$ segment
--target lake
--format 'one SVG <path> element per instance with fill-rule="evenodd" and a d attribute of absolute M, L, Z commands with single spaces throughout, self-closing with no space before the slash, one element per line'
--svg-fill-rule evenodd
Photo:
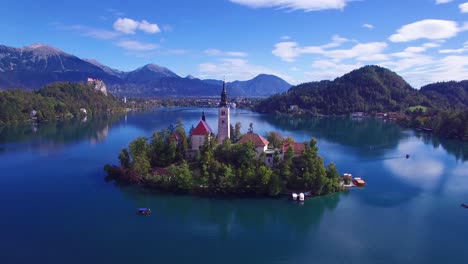
<path fill-rule="evenodd" d="M 310 199 L 302 205 L 285 199 L 220 199 L 164 194 L 134 186 L 122 186 L 105 180 L 104 163 L 118 163 L 117 155 L 121 149 L 138 136 L 150 136 L 152 132 L 166 127 L 181 117 L 187 131 L 200 120 L 202 109 L 207 113 L 207 122 L 216 129 L 217 109 L 173 108 L 130 114 L 124 117 L 108 117 L 43 124 L 0 128 L 0 263 L 6 263 L 273 263 L 468 263 L 468 210 L 460 207 L 460 203 L 468 203 L 468 142 L 441 139 L 373 119 L 354 120 L 342 117 L 312 118 L 282 118 L 263 115 L 244 110 L 232 110 L 231 122 L 241 121 L 243 134 L 252 122 L 254 132 L 262 134 L 274 130 L 300 141 L 308 141 L 312 136 L 318 140 L 319 152 L 326 162 L 334 162 L 341 173 L 351 173 L 366 180 L 367 187 L 332 195 Z M 138 207 L 150 207 L 154 213 L 146 218 L 135 214 Z"/>

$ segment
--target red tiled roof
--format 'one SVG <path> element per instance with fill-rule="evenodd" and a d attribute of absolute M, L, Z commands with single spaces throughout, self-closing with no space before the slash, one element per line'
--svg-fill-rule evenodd
<path fill-rule="evenodd" d="M 254 133 L 246 133 L 239 141 L 239 143 L 247 143 L 251 140 L 256 147 L 261 147 L 268 146 L 269 142 L 264 138 L 258 134 Z"/>
<path fill-rule="evenodd" d="M 283 153 L 286 153 L 289 149 L 290 145 L 293 149 L 293 153 L 298 155 L 303 153 L 305 150 L 305 144 L 303 143 L 295 143 L 297 142 L 292 143 L 286 142 L 285 144 L 284 142 L 282 149 Z"/>
<path fill-rule="evenodd" d="M 178 142 L 179 140 L 179 136 L 175 133 L 171 136 L 170 140 L 173 141 L 174 141 Z"/>
<path fill-rule="evenodd" d="M 191 135 L 199 135 L 206 136 L 204 135 L 208 134 L 212 133 L 212 131 L 208 124 L 205 121 L 201 120 L 198 124 L 194 130 L 193 130 Z"/>

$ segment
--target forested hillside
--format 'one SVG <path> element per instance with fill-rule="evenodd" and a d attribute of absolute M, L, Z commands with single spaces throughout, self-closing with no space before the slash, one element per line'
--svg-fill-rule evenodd
<path fill-rule="evenodd" d="M 0 91 L 0 124 L 10 124 L 24 122 L 33 119 L 38 121 L 53 120 L 59 118 L 74 117 L 82 115 L 93 115 L 99 113 L 123 111 L 123 104 L 116 98 L 110 94 L 106 96 L 101 92 L 96 90 L 90 85 L 83 83 L 55 83 L 34 91 L 14 90 Z M 85 109 L 86 113 L 81 109 Z"/>
<path fill-rule="evenodd" d="M 280 113 L 310 115 L 346 115 L 355 112 L 363 112 L 370 115 L 382 112 L 398 112 L 398 122 L 403 125 L 418 128 L 423 128 L 427 131 L 431 131 L 444 137 L 468 140 L 468 81 L 454 82 L 456 81 L 435 83 L 423 87 L 419 90 L 414 89 L 401 77 L 395 73 L 385 68 L 377 66 L 365 66 L 332 81 L 325 81 L 305 83 L 290 88 L 287 92 L 270 97 L 260 102 L 255 108 L 258 112 L 271 113 Z"/>

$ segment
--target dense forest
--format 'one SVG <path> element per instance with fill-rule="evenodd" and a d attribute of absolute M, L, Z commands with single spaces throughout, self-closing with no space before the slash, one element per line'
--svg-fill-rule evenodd
<path fill-rule="evenodd" d="M 341 179 L 335 165 L 331 163 L 326 168 L 322 159 L 318 154 L 317 140 L 312 139 L 306 145 L 303 155 L 295 156 L 292 149 L 285 153 L 283 158 L 276 152 L 272 168 L 264 164 L 264 155 L 256 158 L 255 146 L 250 142 L 242 144 L 226 140 L 223 144 L 217 145 L 216 140 L 207 138 L 203 147 L 195 158 L 189 159 L 186 154 L 190 142 L 186 135 L 183 123 L 179 120 L 175 127 L 154 132 L 150 140 L 141 136 L 130 143 L 128 148 L 123 148 L 119 155 L 120 166 L 105 165 L 109 178 L 135 184 L 144 184 L 154 188 L 171 191 L 216 195 L 261 195 L 276 196 L 289 190 L 309 191 L 315 195 L 322 195 L 342 190 Z"/>
<path fill-rule="evenodd" d="M 0 91 L 0 124 L 12 124 L 24 122 L 34 119 L 38 122 L 85 115 L 80 109 L 82 108 L 86 110 L 86 115 L 91 116 L 100 113 L 115 112 L 124 111 L 123 104 L 116 98 L 110 94 L 106 96 L 101 92 L 95 90 L 92 86 L 85 83 L 79 83 L 59 82 L 44 87 L 36 91 L 12 90 Z"/>
<path fill-rule="evenodd" d="M 255 106 L 255 110 L 264 113 L 278 113 L 300 115 L 346 115 L 355 112 L 363 112 L 369 115 L 380 113 L 394 112 L 398 113 L 397 118 L 400 124 L 416 128 L 425 128 L 445 137 L 462 139 L 466 140 L 468 136 L 467 114 L 468 104 L 468 81 L 454 82 L 456 81 L 435 83 L 423 87 L 419 90 L 414 89 L 401 77 L 388 69 L 377 66 L 364 66 L 332 81 L 325 81 L 305 83 L 291 88 L 283 94 L 278 94 L 261 101 Z"/>

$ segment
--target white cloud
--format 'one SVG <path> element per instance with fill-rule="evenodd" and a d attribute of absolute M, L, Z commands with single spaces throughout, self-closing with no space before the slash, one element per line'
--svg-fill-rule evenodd
<path fill-rule="evenodd" d="M 323 49 L 329 48 L 341 46 L 342 44 L 350 41 L 351 40 L 342 37 L 338 35 L 333 35 L 332 38 L 332 42 L 329 43 L 321 46 L 321 48 L 325 48 Z"/>
<path fill-rule="evenodd" d="M 159 46 L 155 44 L 149 43 L 143 43 L 138 41 L 130 40 L 124 40 L 117 42 L 116 45 L 123 48 L 128 50 L 143 51 L 148 51 L 157 49 Z"/>
<path fill-rule="evenodd" d="M 369 61 L 382 60 L 386 59 L 386 55 L 381 53 L 388 45 L 384 42 L 376 42 L 356 44 L 356 45 L 349 49 L 328 49 L 334 47 L 339 46 L 343 43 L 350 40 L 336 36 L 334 36 L 331 43 L 321 46 L 306 46 L 302 47 L 296 42 L 281 42 L 276 44 L 275 48 L 272 52 L 274 55 L 279 57 L 283 60 L 289 62 L 294 62 L 298 56 L 305 54 L 315 54 L 339 60 L 355 58 L 361 61 Z"/>
<path fill-rule="evenodd" d="M 455 49 L 445 49 L 439 50 L 439 53 L 446 54 L 459 54 L 463 53 L 468 52 L 468 41 L 467 41 L 463 44 L 465 45 L 461 48 Z"/>
<path fill-rule="evenodd" d="M 468 13 L 468 2 L 464 2 L 466 3 L 463 3 L 459 5 L 460 11 L 462 13 Z"/>
<path fill-rule="evenodd" d="M 427 19 L 405 25 L 399 29 L 398 29 L 397 33 L 390 36 L 389 40 L 393 42 L 406 42 L 419 39 L 445 39 L 453 37 L 457 35 L 464 28 L 459 28 L 456 22 L 447 20 L 443 20 Z"/>
<path fill-rule="evenodd" d="M 439 50 L 439 53 L 446 54 L 460 54 L 468 51 L 468 49 L 466 48 L 460 48 L 458 49 L 445 49 Z"/>
<path fill-rule="evenodd" d="M 314 53 L 319 54 L 323 53 L 323 49 L 319 47 L 312 46 L 306 47 L 300 47 L 297 42 L 281 42 L 276 44 L 275 43 L 275 48 L 272 52 L 274 55 L 279 57 L 283 60 L 289 62 L 293 62 L 299 56 L 303 54 L 312 54 Z"/>
<path fill-rule="evenodd" d="M 381 66 L 389 68 L 399 74 L 409 83 L 414 87 L 417 88 L 430 83 L 441 81 L 448 81 L 453 80 L 458 81 L 465 80 L 468 75 L 468 56 L 458 55 L 450 55 L 445 57 L 437 58 L 420 53 L 399 52 L 390 55 L 398 59 L 395 60 L 389 60 L 376 63 Z"/>
<path fill-rule="evenodd" d="M 157 24 L 152 24 L 143 19 L 141 22 L 139 22 L 129 18 L 119 18 L 113 23 L 113 28 L 117 31 L 121 32 L 125 34 L 135 34 L 135 31 L 138 29 L 147 33 L 153 34 L 156 33 L 160 32 L 160 30 Z"/>
<path fill-rule="evenodd" d="M 330 60 L 316 60 L 312 65 L 313 71 L 305 72 L 304 75 L 308 78 L 314 81 L 327 80 L 332 80 L 349 72 L 355 69 L 359 68 L 364 65 L 358 62 L 353 64 L 336 63 Z"/>
<path fill-rule="evenodd" d="M 198 69 L 198 76 L 203 79 L 208 78 L 222 79 L 225 76 L 227 80 L 246 80 L 251 79 L 260 74 L 272 74 L 277 76 L 291 83 L 296 83 L 296 81 L 290 77 L 279 72 L 263 66 L 258 65 L 250 64 L 247 60 L 238 58 L 231 58 L 227 59 L 222 59 L 217 63 L 210 62 L 206 63 L 199 64 Z"/>
<path fill-rule="evenodd" d="M 432 48 L 439 47 L 440 45 L 439 43 L 429 42 L 422 45 L 425 47 L 430 48 Z"/>
<path fill-rule="evenodd" d="M 113 28 L 117 31 L 127 34 L 134 34 L 136 29 L 137 29 L 139 24 L 137 21 L 127 18 L 119 18 L 114 22 L 113 27 Z"/>
<path fill-rule="evenodd" d="M 147 20 L 143 20 L 139 23 L 138 28 L 141 30 L 147 33 L 153 34 L 155 33 L 159 33 L 160 31 L 160 30 L 157 24 L 151 24 L 146 21 Z"/>
<path fill-rule="evenodd" d="M 448 3 L 454 1 L 452 0 L 436 0 L 436 4 L 443 4 Z"/>
<path fill-rule="evenodd" d="M 303 10 L 307 12 L 312 11 L 324 10 L 331 9 L 343 9 L 350 0 L 230 0 L 231 2 L 247 6 L 253 8 L 273 8 L 293 10 Z"/>
<path fill-rule="evenodd" d="M 373 29 L 374 27 L 374 25 L 366 23 L 367 24 L 363 24 L 362 27 L 370 29 Z"/>
<path fill-rule="evenodd" d="M 244 52 L 232 51 L 224 51 L 217 49 L 207 49 L 203 52 L 207 55 L 210 56 L 218 56 L 237 57 L 247 57 L 248 55 L 248 54 Z"/>
<path fill-rule="evenodd" d="M 333 58 L 337 60 L 355 58 L 362 61 L 382 60 L 387 57 L 381 53 L 388 45 L 384 42 L 373 42 L 369 43 L 365 43 L 356 45 L 350 49 L 333 50 L 327 51 L 322 55 Z"/>
<path fill-rule="evenodd" d="M 293 62 L 299 56 L 303 54 L 321 54 L 325 53 L 325 49 L 341 46 L 344 43 L 351 41 L 338 35 L 334 35 L 331 39 L 331 42 L 321 46 L 306 46 L 302 47 L 296 42 L 290 41 L 280 42 L 275 44 L 275 48 L 272 52 L 274 55 L 279 57 L 283 60 L 289 62 Z"/>
<path fill-rule="evenodd" d="M 281 36 L 282 41 L 283 40 L 287 40 L 291 39 L 291 37 L 287 35 L 283 35 L 285 36 Z"/>

